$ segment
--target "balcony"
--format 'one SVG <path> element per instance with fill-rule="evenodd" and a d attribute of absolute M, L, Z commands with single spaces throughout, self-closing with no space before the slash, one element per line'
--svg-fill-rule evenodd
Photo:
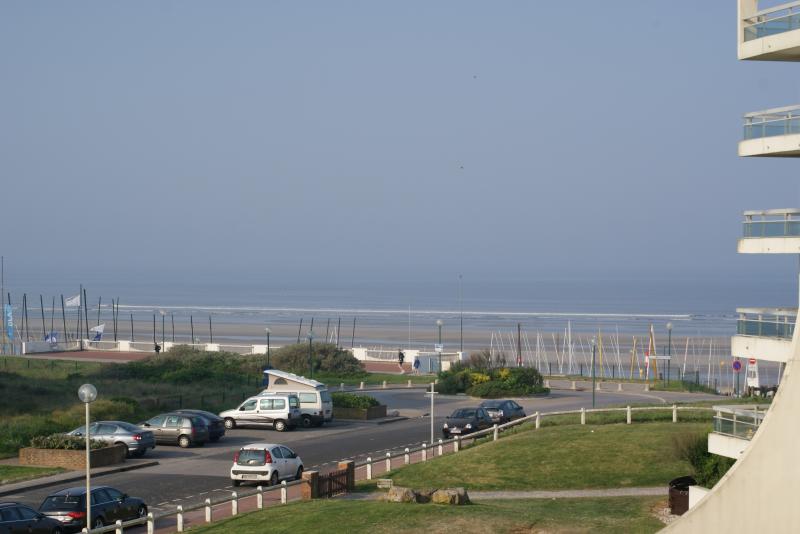
<path fill-rule="evenodd" d="M 739 253 L 751 253 L 762 254 L 767 253 L 790 254 L 800 254 L 800 209 L 774 209 L 759 211 L 744 211 L 743 238 L 738 241 L 737 249 Z"/>
<path fill-rule="evenodd" d="M 768 405 L 722 405 L 713 407 L 715 414 L 713 421 L 713 431 L 708 437 L 708 448 L 709 452 L 735 459 L 739 459 L 758 429 L 764 418 L 769 407 Z"/>
<path fill-rule="evenodd" d="M 739 23 L 738 28 L 738 59 L 749 60 L 795 61 L 800 60 L 800 30 L 800 1 L 793 1 L 760 10 L 758 8 L 759 0 L 738 0 Z"/>
<path fill-rule="evenodd" d="M 733 356 L 745 359 L 753 359 L 780 362 L 786 362 L 790 355 L 792 338 L 797 317 L 797 309 L 785 308 L 739 308 L 736 312 L 740 315 L 737 324 L 737 334 L 731 338 L 731 352 Z"/>
<path fill-rule="evenodd" d="M 739 142 L 738 151 L 739 156 L 746 157 L 800 157 L 800 105 L 790 106 L 749 113 L 744 116 L 744 139 Z"/>

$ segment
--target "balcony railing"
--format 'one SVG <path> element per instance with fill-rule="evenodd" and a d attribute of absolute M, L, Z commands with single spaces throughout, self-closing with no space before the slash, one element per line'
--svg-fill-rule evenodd
<path fill-rule="evenodd" d="M 772 209 L 774 210 L 756 211 L 744 211 L 743 238 L 786 237 L 800 237 L 800 209 Z"/>
<path fill-rule="evenodd" d="M 749 113 L 744 116 L 744 139 L 747 140 L 794 134 L 800 133 L 800 106 L 795 105 L 786 107 L 767 110 Z"/>
<path fill-rule="evenodd" d="M 737 335 L 748 336 L 766 337 L 790 340 L 793 336 L 797 314 L 797 309 L 785 308 L 740 308 L 736 310 L 739 315 L 737 326 Z"/>
<path fill-rule="evenodd" d="M 749 440 L 752 438 L 763 420 L 769 407 L 768 405 L 740 405 L 738 406 L 728 405 L 722 406 L 713 406 L 715 413 L 713 420 L 713 432 L 724 435 Z"/>
<path fill-rule="evenodd" d="M 800 1 L 793 1 L 766 9 L 759 11 L 753 16 L 744 20 L 744 41 L 748 41 L 782 33 L 800 28 Z"/>

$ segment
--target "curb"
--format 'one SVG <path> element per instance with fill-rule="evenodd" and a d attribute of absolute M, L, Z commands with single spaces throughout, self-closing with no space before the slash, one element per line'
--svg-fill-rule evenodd
<path fill-rule="evenodd" d="M 24 482 L 13 484 L 16 488 L 8 488 L 4 489 L 0 486 L 0 496 L 18 493 L 31 490 L 39 489 L 54 485 L 85 479 L 85 473 L 81 473 L 54 480 L 49 480 L 35 479 L 31 480 L 31 485 Z M 159 465 L 159 461 L 150 461 L 132 465 L 122 466 L 110 469 L 91 475 L 92 479 L 106 475 L 135 470 L 148 467 Z"/>
<path fill-rule="evenodd" d="M 348 423 L 376 425 L 382 425 L 397 422 L 404 421 L 409 419 L 409 417 L 403 416 L 398 416 L 396 417 L 391 417 L 383 418 L 379 420 L 372 420 L 346 419 L 342 419 L 340 418 L 336 420 Z"/>

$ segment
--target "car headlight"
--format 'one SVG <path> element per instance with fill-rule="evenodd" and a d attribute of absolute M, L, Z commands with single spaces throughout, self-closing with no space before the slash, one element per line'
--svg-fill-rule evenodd
<path fill-rule="evenodd" d="M 472 427 L 473 426 L 469 423 L 468 422 L 465 426 L 465 429 L 471 429 Z"/>
<path fill-rule="evenodd" d="M 448 428 L 448 424 L 446 423 L 444 423 L 443 426 L 443 428 L 447 429 Z"/>

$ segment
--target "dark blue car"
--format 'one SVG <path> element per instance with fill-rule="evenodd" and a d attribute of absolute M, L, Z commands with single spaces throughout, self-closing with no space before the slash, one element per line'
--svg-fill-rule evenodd
<path fill-rule="evenodd" d="M 91 522 L 92 528 L 99 528 L 105 525 L 112 524 L 119 520 L 125 521 L 147 516 L 147 506 L 141 499 L 130 497 L 116 489 L 104 485 L 91 489 Z M 86 487 L 74 487 L 59 491 L 45 498 L 39 509 L 41 513 L 60 522 L 63 533 L 80 532 L 86 525 Z"/>

